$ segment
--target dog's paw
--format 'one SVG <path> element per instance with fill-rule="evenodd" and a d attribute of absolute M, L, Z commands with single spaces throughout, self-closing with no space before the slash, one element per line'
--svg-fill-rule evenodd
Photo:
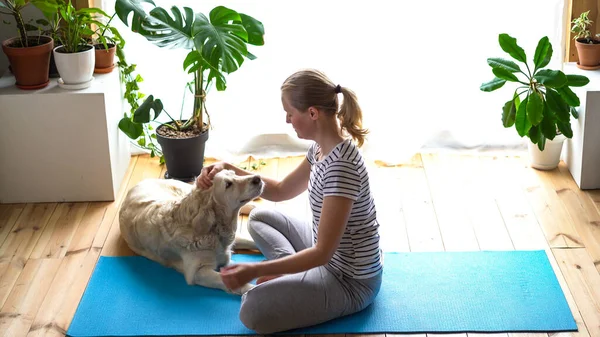
<path fill-rule="evenodd" d="M 239 295 L 241 296 L 251 289 L 256 286 L 252 284 L 247 284 L 235 290 L 227 290 L 227 292 L 232 294 Z"/>

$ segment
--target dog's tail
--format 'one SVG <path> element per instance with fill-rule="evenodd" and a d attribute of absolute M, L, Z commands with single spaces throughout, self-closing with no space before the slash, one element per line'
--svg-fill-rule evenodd
<path fill-rule="evenodd" d="M 235 250 L 258 250 L 257 246 L 256 245 L 253 240 L 237 236 L 236 235 L 233 248 Z"/>

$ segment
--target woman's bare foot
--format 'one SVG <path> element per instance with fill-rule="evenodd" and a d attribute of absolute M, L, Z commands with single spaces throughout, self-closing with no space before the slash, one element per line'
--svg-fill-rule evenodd
<path fill-rule="evenodd" d="M 257 285 L 270 280 L 283 276 L 284 275 L 269 275 L 271 276 L 267 276 L 259 277 L 256 282 Z"/>

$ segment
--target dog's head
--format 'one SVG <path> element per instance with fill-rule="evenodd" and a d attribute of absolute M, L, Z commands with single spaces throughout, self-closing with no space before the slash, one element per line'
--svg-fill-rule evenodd
<path fill-rule="evenodd" d="M 262 194 L 264 186 L 264 183 L 259 175 L 238 176 L 232 170 L 222 170 L 213 177 L 213 197 L 219 204 L 226 205 L 231 210 L 235 210 Z"/>

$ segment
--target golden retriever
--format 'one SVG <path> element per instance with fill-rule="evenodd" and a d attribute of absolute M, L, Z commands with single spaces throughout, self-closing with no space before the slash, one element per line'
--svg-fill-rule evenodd
<path fill-rule="evenodd" d="M 244 249 L 257 249 L 252 241 L 236 236 L 237 224 L 240 208 L 263 193 L 264 183 L 259 175 L 237 176 L 233 171 L 225 170 L 215 174 L 212 187 L 205 189 L 176 180 L 166 179 L 145 179 L 128 191 L 119 213 L 121 235 L 132 250 L 137 254 L 176 270 L 184 275 L 187 284 L 215 288 L 240 295 L 252 288 L 253 284 L 248 284 L 232 292 L 223 285 L 218 269 L 230 263 L 232 247 Z"/>

